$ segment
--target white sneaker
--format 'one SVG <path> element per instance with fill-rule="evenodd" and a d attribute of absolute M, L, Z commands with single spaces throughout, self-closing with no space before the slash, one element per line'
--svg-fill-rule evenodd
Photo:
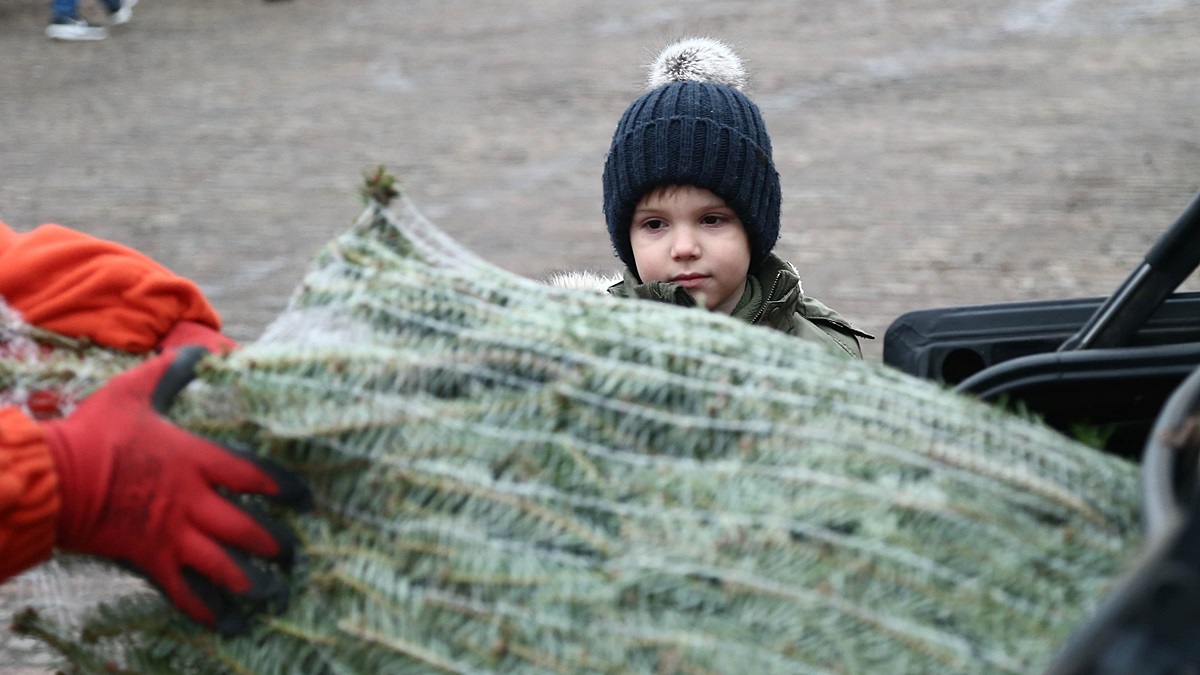
<path fill-rule="evenodd" d="M 83 20 L 71 19 L 57 19 L 46 27 L 45 32 L 46 37 L 53 39 L 78 41 L 79 40 L 101 40 L 107 38 L 107 30 L 101 26 L 94 26 Z"/>
<path fill-rule="evenodd" d="M 117 10 L 111 13 L 110 18 L 110 25 L 121 25 L 129 22 L 132 16 L 132 10 L 139 0 L 122 0 L 121 5 Z"/>

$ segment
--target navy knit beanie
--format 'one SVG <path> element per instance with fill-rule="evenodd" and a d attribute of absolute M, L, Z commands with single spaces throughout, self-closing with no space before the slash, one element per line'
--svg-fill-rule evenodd
<path fill-rule="evenodd" d="M 728 204 L 743 222 L 750 242 L 752 270 L 769 254 L 778 239 L 781 198 L 780 181 L 772 160 L 771 142 L 757 106 L 739 90 L 747 80 L 740 60 L 726 44 L 706 38 L 691 38 L 666 47 L 650 67 L 649 90 L 628 107 L 616 127 L 603 172 L 604 210 L 612 245 L 623 264 L 637 272 L 629 236 L 633 211 L 642 197 L 656 187 L 668 185 L 692 185 L 710 190 Z"/>

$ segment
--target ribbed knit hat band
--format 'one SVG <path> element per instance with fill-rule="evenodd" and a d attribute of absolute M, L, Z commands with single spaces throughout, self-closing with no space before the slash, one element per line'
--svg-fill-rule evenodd
<path fill-rule="evenodd" d="M 746 78 L 735 55 L 723 44 L 707 39 L 690 39 L 668 47 L 656 62 L 650 82 L 662 81 L 662 72 L 696 78 L 678 81 L 668 80 L 642 95 L 628 107 L 617 126 L 604 168 L 604 211 L 614 251 L 626 266 L 637 271 L 628 234 L 634 209 L 642 197 L 654 188 L 667 185 L 692 185 L 710 190 L 723 199 L 744 223 L 750 242 L 753 266 L 767 256 L 778 239 L 781 193 L 778 176 L 772 161 L 770 140 L 757 106 L 728 81 L 739 85 Z M 726 71 L 715 77 L 706 65 L 715 61 Z"/>

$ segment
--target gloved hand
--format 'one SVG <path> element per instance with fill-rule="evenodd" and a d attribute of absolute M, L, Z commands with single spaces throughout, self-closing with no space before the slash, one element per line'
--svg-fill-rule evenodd
<path fill-rule="evenodd" d="M 193 367 L 206 351 L 193 347 L 156 356 L 116 377 L 88 397 L 66 419 L 42 423 L 58 474 L 61 499 L 57 542 L 61 549 L 105 557 L 121 562 L 149 578 L 186 615 L 229 636 L 248 629 L 250 614 L 264 610 L 283 611 L 289 595 L 281 575 L 290 570 L 298 541 L 283 524 L 235 505 L 220 492 L 266 495 L 283 504 L 304 509 L 311 507 L 312 497 L 304 483 L 272 462 L 227 448 L 181 429 L 163 416 L 177 394 L 194 376 Z"/>
<path fill-rule="evenodd" d="M 160 340 L 157 346 L 162 351 L 191 344 L 196 344 L 216 353 L 224 353 L 237 347 L 239 343 L 202 323 L 194 321 L 183 320 L 174 324 Z"/>

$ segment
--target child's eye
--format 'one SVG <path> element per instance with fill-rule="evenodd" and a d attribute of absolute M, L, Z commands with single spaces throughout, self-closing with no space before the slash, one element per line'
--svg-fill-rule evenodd
<path fill-rule="evenodd" d="M 730 221 L 727 217 L 722 214 L 708 214 L 701 219 L 701 223 L 709 226 L 720 225 Z"/>
<path fill-rule="evenodd" d="M 643 221 L 642 226 L 643 228 L 651 231 L 655 231 L 667 227 L 667 223 L 660 219 L 650 219 Z"/>

